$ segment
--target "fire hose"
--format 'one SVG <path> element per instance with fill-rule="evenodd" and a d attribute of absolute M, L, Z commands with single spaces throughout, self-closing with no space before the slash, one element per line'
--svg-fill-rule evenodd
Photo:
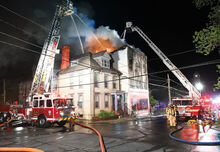
<path fill-rule="evenodd" d="M 173 136 L 174 133 L 181 131 L 184 127 L 182 127 L 170 133 L 169 136 L 170 138 L 179 142 L 181 142 L 193 145 L 220 145 L 220 141 L 210 142 L 205 142 L 191 141 L 180 139 Z"/>
<path fill-rule="evenodd" d="M 12 117 L 11 119 L 6 122 L 5 122 L 2 124 L 0 124 L 0 127 L 4 126 L 12 121 L 14 118 Z"/>
<path fill-rule="evenodd" d="M 94 128 L 81 124 L 75 122 L 75 124 L 79 125 L 85 128 L 91 129 L 92 130 L 99 136 L 99 140 L 101 151 L 102 152 L 107 152 L 106 147 L 105 147 L 103 138 L 101 134 Z"/>
<path fill-rule="evenodd" d="M 2 147 L 4 148 L 0 148 L 0 151 L 4 152 L 8 151 L 6 152 L 45 152 L 39 149 L 33 148 L 19 147 Z"/>

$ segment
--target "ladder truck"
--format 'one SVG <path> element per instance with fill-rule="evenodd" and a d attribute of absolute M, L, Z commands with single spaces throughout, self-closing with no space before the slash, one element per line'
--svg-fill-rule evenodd
<path fill-rule="evenodd" d="M 54 18 L 53 17 L 52 25 L 47 38 L 45 41 L 34 76 L 29 94 L 27 100 L 27 105 L 26 107 L 18 105 L 9 105 L 4 108 L 0 114 L 0 121 L 8 120 L 8 118 L 13 116 L 16 120 L 20 120 L 22 124 L 24 120 L 25 121 L 32 122 L 37 122 L 40 127 L 48 127 L 50 123 L 57 122 L 59 126 L 65 125 L 66 121 L 78 118 L 75 113 L 75 109 L 72 97 L 60 97 L 56 95 L 53 91 L 52 84 L 51 84 L 53 77 L 53 71 L 54 67 L 55 55 L 59 53 L 59 50 L 57 49 L 60 39 L 60 33 L 62 20 L 64 17 L 72 15 L 74 13 L 73 8 L 73 3 L 69 0 L 64 0 L 62 4 L 57 6 Z M 6 120 L 4 116 L 8 116 Z"/>
<path fill-rule="evenodd" d="M 182 84 L 188 91 L 189 95 L 186 97 L 174 97 L 172 100 L 172 104 L 175 104 L 177 107 L 179 114 L 180 117 L 187 118 L 195 116 L 198 116 L 199 112 L 200 108 L 201 110 L 200 102 L 201 98 L 201 94 L 190 82 L 179 69 L 175 66 L 159 48 L 153 43 L 150 39 L 139 27 L 135 26 L 134 27 L 132 22 L 126 22 L 126 28 L 124 32 L 124 36 L 125 38 L 126 31 L 131 32 L 137 32 L 147 43 L 150 47 L 159 57 L 167 67 L 178 79 Z"/>

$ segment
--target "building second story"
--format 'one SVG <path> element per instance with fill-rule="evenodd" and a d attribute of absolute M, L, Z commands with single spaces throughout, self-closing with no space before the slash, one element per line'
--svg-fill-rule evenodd
<path fill-rule="evenodd" d="M 122 72 L 121 79 L 121 85 L 123 90 L 135 89 L 142 90 L 148 90 L 148 85 L 147 66 L 147 59 L 146 55 L 142 52 L 140 50 L 128 45 L 126 45 L 111 53 L 111 55 L 113 59 L 113 66 L 116 70 L 117 69 Z"/>

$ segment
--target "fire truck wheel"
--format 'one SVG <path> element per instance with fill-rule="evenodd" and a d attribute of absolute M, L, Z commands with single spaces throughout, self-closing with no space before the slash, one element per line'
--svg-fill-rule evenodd
<path fill-rule="evenodd" d="M 65 125 L 66 123 L 66 121 L 61 121 L 56 123 L 61 127 Z"/>
<path fill-rule="evenodd" d="M 40 115 L 38 118 L 38 126 L 42 128 L 50 127 L 49 126 L 50 123 L 46 121 L 46 117 L 44 115 Z"/>

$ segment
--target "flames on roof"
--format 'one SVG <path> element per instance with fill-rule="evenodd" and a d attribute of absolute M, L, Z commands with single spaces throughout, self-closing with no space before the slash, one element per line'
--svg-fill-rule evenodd
<path fill-rule="evenodd" d="M 107 50 L 108 53 L 110 53 L 117 49 L 118 48 L 114 47 L 109 39 L 105 39 L 101 37 L 89 37 L 91 38 L 87 39 L 86 48 L 90 50 L 90 52 L 94 54 L 102 51 Z"/>

